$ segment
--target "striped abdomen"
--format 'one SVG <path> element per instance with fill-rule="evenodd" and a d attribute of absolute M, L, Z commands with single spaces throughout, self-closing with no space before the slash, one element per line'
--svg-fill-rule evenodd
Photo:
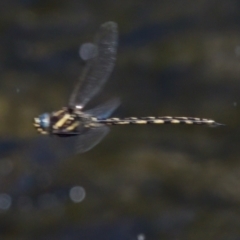
<path fill-rule="evenodd" d="M 208 125 L 215 126 L 224 125 L 213 121 L 215 120 L 201 118 L 187 117 L 173 117 L 169 116 L 159 117 L 154 117 L 150 116 L 148 117 L 135 117 L 121 118 L 123 119 L 117 118 L 110 118 L 102 120 L 103 119 L 97 119 L 98 124 L 99 123 L 103 123 L 109 125 L 116 125 L 135 124 L 187 124 L 192 125 L 190 124 L 199 125 Z"/>

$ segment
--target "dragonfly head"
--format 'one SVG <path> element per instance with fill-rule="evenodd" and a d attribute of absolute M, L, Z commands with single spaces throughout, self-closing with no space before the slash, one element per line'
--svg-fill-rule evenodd
<path fill-rule="evenodd" d="M 45 113 L 35 118 L 34 119 L 33 125 L 34 125 L 39 133 L 44 134 L 48 134 L 48 132 L 50 125 L 50 115 L 49 113 Z"/>

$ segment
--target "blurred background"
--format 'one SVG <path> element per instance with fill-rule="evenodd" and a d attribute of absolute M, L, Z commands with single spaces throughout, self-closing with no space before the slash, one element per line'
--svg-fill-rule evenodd
<path fill-rule="evenodd" d="M 80 239 L 89 240 L 98 239 L 109 240 L 206 239 L 235 240 L 240 238 L 240 150 L 239 146 L 240 128 L 238 122 L 240 118 L 240 2 L 236 0 L 160 0 L 123 1 L 117 0 L 88 1 L 84 0 L 1 0 L 0 7 L 0 239 Z M 89 152 L 82 154 L 65 156 L 64 145 L 52 147 L 52 138 L 39 136 L 32 125 L 32 119 L 42 113 L 57 110 L 66 105 L 70 94 L 84 65 L 79 56 L 79 45 L 91 41 L 100 25 L 109 20 L 119 23 L 119 46 L 116 66 L 112 75 L 101 93 L 88 106 L 92 106 L 114 97 L 120 97 L 122 104 L 114 115 L 118 117 L 139 116 L 187 116 L 211 118 L 228 126 L 216 128 L 178 125 L 116 126 L 102 142 Z"/>

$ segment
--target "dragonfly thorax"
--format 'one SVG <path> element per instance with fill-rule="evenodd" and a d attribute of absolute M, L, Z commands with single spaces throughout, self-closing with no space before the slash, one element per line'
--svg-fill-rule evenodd
<path fill-rule="evenodd" d="M 44 134 L 54 134 L 60 136 L 70 136 L 79 134 L 79 133 L 83 128 L 87 128 L 92 127 L 93 118 L 89 114 L 85 113 L 80 110 L 76 108 L 71 108 L 65 107 L 60 110 L 52 112 L 51 114 L 47 113 L 45 113 L 36 118 L 34 118 L 34 125 L 37 129 L 39 133 Z"/>

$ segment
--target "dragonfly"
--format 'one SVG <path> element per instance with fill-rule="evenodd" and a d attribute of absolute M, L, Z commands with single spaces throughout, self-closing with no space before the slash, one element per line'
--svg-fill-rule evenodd
<path fill-rule="evenodd" d="M 35 118 L 33 122 L 34 126 L 40 134 L 62 137 L 70 137 L 76 139 L 75 149 L 77 153 L 85 152 L 91 149 L 95 146 L 106 136 L 109 131 L 109 126 L 118 125 L 124 125 L 135 124 L 139 125 L 152 124 L 177 124 L 200 125 L 219 126 L 224 124 L 218 123 L 211 119 L 191 117 L 178 117 L 166 116 L 131 117 L 121 118 L 111 117 L 114 111 L 119 107 L 120 103 L 119 99 L 113 99 L 107 102 L 89 110 L 84 110 L 87 104 L 101 89 L 110 76 L 110 75 L 113 70 L 116 60 L 118 40 L 118 25 L 114 22 L 107 22 L 102 24 L 97 32 L 93 43 L 95 47 L 94 54 L 87 60 L 79 79 L 71 95 L 67 106 L 51 113 L 44 113 Z"/>

